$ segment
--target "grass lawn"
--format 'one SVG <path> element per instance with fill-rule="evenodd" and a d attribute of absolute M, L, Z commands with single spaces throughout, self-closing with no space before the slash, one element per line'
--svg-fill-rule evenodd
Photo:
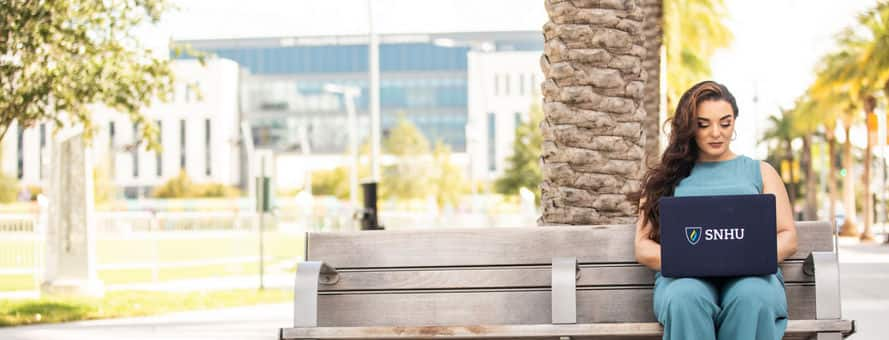
<path fill-rule="evenodd" d="M 251 233 L 237 234 L 220 237 L 204 237 L 199 233 L 193 233 L 196 237 L 151 240 L 138 238 L 104 239 L 97 240 L 97 261 L 99 265 L 112 264 L 152 263 L 156 261 L 161 264 L 185 261 L 196 261 L 258 256 L 258 237 Z M 181 267 L 163 267 L 158 270 L 157 281 L 258 274 L 258 263 L 253 262 L 241 263 L 215 264 Z M 304 235 L 300 233 L 268 232 L 265 236 L 265 252 L 268 266 L 282 260 L 291 261 L 303 254 L 304 244 Z M 0 240 L 0 268 L 28 269 L 35 267 L 35 255 L 42 256 L 42 251 L 34 252 L 35 242 L 26 240 Z M 117 284 L 147 282 L 153 281 L 152 269 L 147 268 L 131 268 L 127 269 L 105 269 L 97 271 L 99 278 L 107 284 Z M 0 291 L 27 290 L 35 289 L 34 278 L 29 274 L 9 274 L 0 276 Z"/>
<path fill-rule="evenodd" d="M 0 275 L 0 291 L 30 290 L 35 289 L 36 285 L 34 278 L 31 274 L 17 274 L 13 275 Z"/>
<path fill-rule="evenodd" d="M 0 300 L 0 327 L 44 323 L 124 317 L 153 315 L 171 312 L 253 305 L 265 303 L 275 303 L 292 302 L 294 291 L 273 289 L 263 291 L 251 289 L 243 290 L 180 293 L 131 291 L 127 292 L 107 292 L 103 298 L 72 298 L 50 297 L 28 300 Z"/>
<path fill-rule="evenodd" d="M 212 278 L 231 276 L 246 276 L 259 274 L 259 265 L 255 262 L 248 263 L 219 264 L 177 268 L 162 268 L 158 270 L 157 282 L 189 279 Z M 113 270 L 99 270 L 98 275 L 104 284 L 119 284 L 153 282 L 153 272 L 149 269 L 115 269 Z M 38 288 L 32 275 L 27 274 L 22 275 L 0 275 L 0 291 L 33 290 Z M 277 259 L 266 259 L 266 274 L 274 273 L 268 266 L 275 264 Z"/>

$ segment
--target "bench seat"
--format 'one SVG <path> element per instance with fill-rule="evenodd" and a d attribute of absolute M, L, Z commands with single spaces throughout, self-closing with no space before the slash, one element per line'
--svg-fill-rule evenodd
<path fill-rule="evenodd" d="M 574 339 L 602 339 L 613 338 L 660 339 L 663 327 L 654 321 L 649 323 L 608 323 L 555 325 L 549 324 L 527 325 L 485 325 L 463 326 L 425 326 L 403 327 L 326 327 L 282 329 L 281 339 L 304 339 L 309 338 L 322 340 L 329 339 L 377 339 L 381 340 L 420 339 L 482 339 L 499 338 L 522 339 L 539 339 L 567 337 Z M 820 332 L 837 332 L 847 336 L 852 333 L 853 322 L 844 320 L 790 320 L 784 339 L 812 339 Z"/>
<path fill-rule="evenodd" d="M 633 248 L 635 226 L 627 225 L 465 229 L 434 229 L 324 233 L 307 233 L 306 260 L 297 266 L 293 327 L 280 330 L 280 339 L 374 339 L 553 338 L 640 339 L 659 338 L 662 331 L 652 311 L 653 271 L 636 263 Z M 799 233 L 799 251 L 781 264 L 788 301 L 790 321 L 785 339 L 839 339 L 854 333 L 854 322 L 841 319 L 839 312 L 839 279 L 831 224 L 825 222 L 796 222 Z"/>

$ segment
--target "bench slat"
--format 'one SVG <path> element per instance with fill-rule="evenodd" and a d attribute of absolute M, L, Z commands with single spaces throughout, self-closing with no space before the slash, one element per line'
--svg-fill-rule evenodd
<path fill-rule="evenodd" d="M 324 261 L 338 268 L 424 267 L 457 266 L 524 265 L 546 265 L 551 263 L 553 257 L 577 257 L 579 263 L 635 263 L 633 240 L 635 227 L 631 225 L 610 225 L 606 226 L 574 226 L 474 229 L 409 230 L 401 231 L 370 231 L 335 233 L 308 233 L 307 260 Z M 830 224 L 825 222 L 797 222 L 799 233 L 799 250 L 791 259 L 803 260 L 811 251 L 831 251 L 833 247 Z"/>
<path fill-rule="evenodd" d="M 320 285 L 319 289 L 323 292 L 350 291 L 427 289 L 478 289 L 551 287 L 551 266 L 538 266 L 512 267 L 495 267 L 471 268 L 463 267 L 444 269 L 431 268 L 427 269 L 393 270 L 341 270 L 339 274 L 340 278 L 335 285 Z M 628 286 L 637 286 L 654 285 L 654 272 L 640 265 L 621 265 L 617 266 L 599 265 L 581 265 L 581 275 L 576 287 Z M 786 283 L 814 283 L 814 277 L 803 273 L 803 264 L 800 260 L 781 264 Z"/>
<path fill-rule="evenodd" d="M 492 338 L 541 339 L 556 339 L 560 336 L 569 336 L 573 339 L 606 339 L 619 337 L 623 339 L 659 339 L 663 328 L 657 323 L 633 323 L 611 324 L 607 323 L 558 325 L 546 324 L 518 325 L 443 326 L 411 327 L 329 327 L 307 328 L 287 328 L 282 330 L 281 339 L 369 339 L 393 340 L 410 339 L 469 339 Z M 784 339 L 805 339 L 817 332 L 840 332 L 848 336 L 853 328 L 852 322 L 844 320 L 789 320 Z"/>
<path fill-rule="evenodd" d="M 318 295 L 319 326 L 440 326 L 474 324 L 545 324 L 551 322 L 551 308 L 550 291 L 546 289 L 483 291 L 438 291 L 349 294 L 342 293 Z M 577 290 L 577 323 L 630 322 L 650 322 L 655 321 L 652 309 L 652 289 L 595 289 Z M 815 287 L 810 285 L 788 285 L 786 291 L 790 306 L 789 315 L 791 319 L 815 319 Z"/>

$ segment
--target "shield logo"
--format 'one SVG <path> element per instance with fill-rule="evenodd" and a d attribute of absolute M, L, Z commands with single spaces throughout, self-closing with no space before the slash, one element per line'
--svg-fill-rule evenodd
<path fill-rule="evenodd" d="M 686 238 L 691 245 L 695 245 L 698 244 L 701 239 L 702 229 L 701 227 L 686 227 L 685 230 L 685 234 Z"/>

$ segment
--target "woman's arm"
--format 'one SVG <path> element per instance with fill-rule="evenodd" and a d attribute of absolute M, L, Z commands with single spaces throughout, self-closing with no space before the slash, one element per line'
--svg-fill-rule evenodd
<path fill-rule="evenodd" d="M 777 239 L 777 254 L 779 263 L 797 252 L 798 243 L 797 238 L 797 233 L 793 217 L 791 204 L 788 197 L 784 184 L 777 172 L 771 165 L 762 161 L 760 165 L 763 184 L 763 193 L 769 193 L 774 194 L 776 199 Z"/>
<path fill-rule="evenodd" d="M 643 226 L 643 213 L 640 212 L 637 222 L 635 237 L 635 256 L 637 261 L 641 264 L 656 271 L 661 271 L 661 249 L 659 244 L 649 238 L 652 227 L 651 223 L 645 223 Z M 641 207 L 644 201 L 639 203 Z"/>

